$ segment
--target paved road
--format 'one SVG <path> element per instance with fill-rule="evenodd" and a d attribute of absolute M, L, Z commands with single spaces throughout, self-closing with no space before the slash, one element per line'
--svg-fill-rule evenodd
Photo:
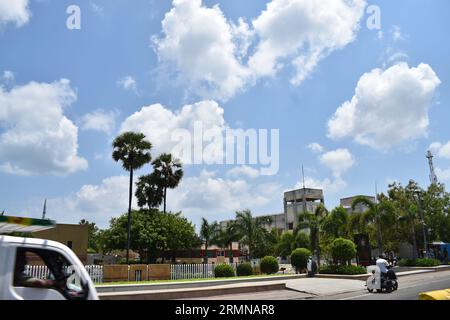
<path fill-rule="evenodd" d="M 368 293 L 364 286 L 364 282 L 361 282 L 361 289 L 352 288 L 346 293 L 333 293 L 327 296 L 322 290 L 313 292 L 310 285 L 304 287 L 308 287 L 307 291 L 300 292 L 293 290 L 281 290 L 247 294 L 239 294 L 215 296 L 201 299 L 220 300 L 302 300 L 306 299 L 321 300 L 417 300 L 420 292 L 437 290 L 450 288 L 450 271 L 443 271 L 439 272 L 433 272 L 411 275 L 399 278 L 399 290 L 390 294 L 382 293 Z M 294 280 L 297 282 L 296 287 L 300 288 L 306 279 Z M 309 281 L 314 280 L 318 280 L 318 285 L 323 279 L 319 279 L 309 279 Z M 353 281 L 351 280 L 341 280 L 344 281 Z"/>

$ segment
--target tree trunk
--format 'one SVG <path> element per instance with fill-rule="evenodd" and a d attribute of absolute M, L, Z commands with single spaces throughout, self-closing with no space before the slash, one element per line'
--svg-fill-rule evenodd
<path fill-rule="evenodd" d="M 377 237 L 377 245 L 380 251 L 380 254 L 383 254 L 384 248 L 383 249 L 383 244 L 381 230 L 381 224 L 378 218 L 377 223 L 377 228 L 378 232 Z"/>
<path fill-rule="evenodd" d="M 129 263 L 129 252 L 130 248 L 131 232 L 131 212 L 132 198 L 132 194 L 133 174 L 133 170 L 131 167 L 130 172 L 129 191 L 129 205 L 128 209 L 127 226 L 127 241 L 126 256 L 126 260 L 127 266 Z"/>
<path fill-rule="evenodd" d="M 167 187 L 164 187 L 164 204 L 163 208 L 164 208 L 163 210 L 165 214 L 166 212 L 166 197 Z"/>
<path fill-rule="evenodd" d="M 230 243 L 230 258 L 229 256 L 230 260 L 230 264 L 234 263 L 234 260 L 232 247 L 232 243 Z"/>
<path fill-rule="evenodd" d="M 413 243 L 413 258 L 414 260 L 417 259 L 418 254 L 416 237 L 414 225 L 414 222 L 412 222 L 411 227 L 411 232 Z"/>
<path fill-rule="evenodd" d="M 320 267 L 321 261 L 320 243 L 320 238 L 319 231 L 317 231 L 316 242 L 317 259 L 318 261 L 317 260 L 318 267 Z"/>
<path fill-rule="evenodd" d="M 205 247 L 204 260 L 204 264 L 207 264 L 208 262 L 208 241 L 205 241 Z"/>

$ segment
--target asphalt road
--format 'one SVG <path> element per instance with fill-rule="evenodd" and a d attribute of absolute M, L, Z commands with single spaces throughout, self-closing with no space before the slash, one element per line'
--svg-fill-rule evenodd
<path fill-rule="evenodd" d="M 443 271 L 439 272 L 432 272 L 407 276 L 399 277 L 399 289 L 389 294 L 385 293 L 369 293 L 362 284 L 361 290 L 356 290 L 348 293 L 332 295 L 313 295 L 307 292 L 300 292 L 292 290 L 280 290 L 254 293 L 250 293 L 215 296 L 200 299 L 219 300 L 303 300 L 307 299 L 316 300 L 418 300 L 418 296 L 420 292 L 432 291 L 450 288 L 450 271 Z"/>

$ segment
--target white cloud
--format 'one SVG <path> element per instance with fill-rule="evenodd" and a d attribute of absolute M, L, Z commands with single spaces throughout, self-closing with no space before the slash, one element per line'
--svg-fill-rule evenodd
<path fill-rule="evenodd" d="M 402 32 L 400 27 L 396 25 L 395 25 L 390 29 L 390 33 L 391 35 L 393 40 L 396 41 L 405 40 L 405 38 Z"/>
<path fill-rule="evenodd" d="M 339 149 L 325 153 L 319 157 L 320 162 L 332 171 L 334 177 L 341 177 L 343 173 L 349 170 L 355 163 L 353 155 L 346 149 Z"/>
<path fill-rule="evenodd" d="M 426 136 L 429 124 L 429 118 L 428 113 L 433 96 L 440 83 L 439 79 L 431 67 L 426 64 L 421 64 L 417 67 L 410 68 L 405 62 L 393 66 L 386 70 L 375 69 L 361 77 L 355 90 L 355 94 L 351 100 L 346 102 L 339 107 L 334 115 L 328 122 L 328 136 L 333 139 L 352 137 L 357 144 L 366 145 L 379 150 L 385 150 L 397 145 Z"/>
<path fill-rule="evenodd" d="M 260 175 L 260 171 L 251 167 L 244 165 L 242 166 L 238 166 L 231 169 L 227 172 L 227 175 L 231 177 L 237 178 L 238 177 L 245 177 L 253 179 L 259 177 Z"/>
<path fill-rule="evenodd" d="M 346 181 L 339 177 L 332 179 L 326 178 L 322 180 L 316 179 L 312 177 L 306 176 L 305 179 L 305 187 L 315 189 L 322 189 L 324 192 L 324 194 L 336 194 L 343 191 L 347 185 Z M 303 181 L 300 181 L 295 185 L 295 189 L 303 188 Z"/>
<path fill-rule="evenodd" d="M 437 167 L 436 170 L 436 174 L 438 178 L 438 180 L 445 181 L 450 181 L 450 168 L 444 169 Z"/>
<path fill-rule="evenodd" d="M 175 149 L 180 143 L 179 137 L 171 137 L 180 130 L 187 130 L 192 138 L 194 136 L 195 123 L 201 123 L 204 131 L 221 133 L 225 130 L 227 126 L 223 117 L 224 111 L 215 101 L 203 101 L 190 105 L 185 105 L 181 109 L 174 112 L 159 104 L 156 104 L 144 107 L 139 111 L 128 117 L 121 125 L 121 132 L 130 131 L 136 131 L 144 133 L 149 141 L 153 144 L 152 154 L 158 154 L 164 152 L 169 152 L 174 154 L 181 159 L 185 156 L 186 160 L 193 159 L 187 155 L 181 155 Z M 202 153 L 205 161 L 213 160 L 215 156 L 218 152 L 223 151 L 223 141 L 212 141 L 207 144 L 212 147 L 205 148 Z M 191 141 L 194 152 L 194 146 L 195 140 L 194 137 Z"/>
<path fill-rule="evenodd" d="M 443 144 L 439 142 L 435 142 L 430 145 L 430 150 L 439 157 L 443 158 L 450 159 L 450 141 L 445 144 Z"/>
<path fill-rule="evenodd" d="M 5 70 L 0 78 L 2 82 L 3 82 L 7 84 L 14 82 L 15 76 L 13 72 L 8 70 Z"/>
<path fill-rule="evenodd" d="M 28 22 L 31 16 L 31 12 L 29 10 L 29 0 L 0 0 L 0 29 L 4 25 L 10 23 L 14 23 L 18 27 L 22 26 Z"/>
<path fill-rule="evenodd" d="M 281 186 L 275 183 L 264 183 L 254 186 L 242 179 L 224 179 L 216 176 L 214 172 L 203 170 L 199 176 L 195 177 L 191 177 L 183 179 L 178 189 L 170 190 L 168 194 L 168 207 L 175 211 L 180 210 L 195 222 L 199 221 L 200 217 L 204 216 L 212 220 L 229 218 L 233 216 L 235 211 L 248 208 L 254 211 L 268 204 L 273 201 L 281 201 L 282 194 L 282 190 Z"/>
<path fill-rule="evenodd" d="M 137 94 L 138 93 L 137 88 L 137 81 L 131 76 L 126 76 L 117 81 L 117 85 L 124 89 L 124 90 L 131 91 Z"/>
<path fill-rule="evenodd" d="M 103 16 L 104 14 L 104 7 L 100 5 L 99 4 L 92 1 L 91 0 L 89 4 L 92 11 L 94 13 L 100 16 Z"/>
<path fill-rule="evenodd" d="M 152 38 L 164 74 L 168 71 L 191 92 L 203 98 L 223 100 L 227 100 L 262 77 L 273 77 L 286 63 L 295 69 L 295 74 L 291 80 L 292 84 L 299 85 L 316 67 L 320 61 L 334 51 L 345 47 L 355 39 L 364 10 L 365 0 L 325 0 L 317 3 L 306 0 L 274 0 L 268 3 L 266 8 L 252 23 L 251 28 L 241 17 L 236 25 L 226 18 L 218 5 L 211 8 L 202 5 L 202 0 L 174 0 L 172 9 L 166 14 L 162 24 L 162 36 Z"/>
<path fill-rule="evenodd" d="M 324 147 L 317 143 L 312 143 L 307 146 L 309 150 L 310 149 L 313 153 L 320 153 L 324 152 Z"/>
<path fill-rule="evenodd" d="M 63 109 L 73 103 L 76 99 L 76 94 L 71 88 L 69 80 L 63 79 L 52 83 L 43 83 L 31 82 L 22 86 L 17 86 L 7 92 L 0 86 L 0 127 L 2 131 L 0 138 L 0 170 L 13 174 L 29 175 L 34 174 L 66 174 L 85 169 L 88 165 L 86 160 L 78 156 L 78 129 L 63 113 Z"/>
<path fill-rule="evenodd" d="M 254 29 L 260 40 L 255 53 L 250 57 L 249 64 L 251 70 L 258 76 L 274 76 L 281 66 L 281 59 L 288 58 L 296 70 L 296 74 L 291 80 L 291 84 L 298 85 L 315 69 L 319 61 L 334 51 L 345 47 L 356 38 L 360 20 L 364 13 L 365 1 L 361 0 L 350 1 L 336 0 L 328 0 L 317 2 L 306 0 L 273 0 L 267 4 L 267 8 L 253 22 Z"/>
<path fill-rule="evenodd" d="M 204 7 L 201 0 L 174 0 L 172 9 L 166 14 L 162 24 L 163 37 L 154 39 L 155 50 L 161 63 L 166 66 L 171 66 L 171 70 L 175 73 L 179 81 L 194 93 L 204 98 L 214 98 L 224 100 L 229 98 L 244 87 L 247 72 L 237 59 L 236 54 L 245 52 L 247 45 L 246 36 L 248 29 L 243 21 L 236 27 L 229 23 L 217 5 L 211 8 Z M 242 45 L 239 47 L 232 41 L 235 34 Z"/>
<path fill-rule="evenodd" d="M 113 111 L 105 111 L 100 109 L 84 115 L 81 120 L 81 129 L 86 130 L 92 130 L 97 131 L 104 132 L 108 134 L 111 134 L 115 128 L 115 120 L 117 113 Z"/>
<path fill-rule="evenodd" d="M 90 184 L 82 186 L 78 191 L 65 197 L 49 199 L 47 203 L 48 218 L 67 223 L 78 223 L 81 219 L 85 219 L 96 222 L 101 227 L 108 227 L 110 218 L 116 217 L 128 211 L 128 198 L 129 176 L 114 176 L 105 179 L 98 185 L 92 185 Z M 136 202 L 133 195 L 133 208 Z"/>

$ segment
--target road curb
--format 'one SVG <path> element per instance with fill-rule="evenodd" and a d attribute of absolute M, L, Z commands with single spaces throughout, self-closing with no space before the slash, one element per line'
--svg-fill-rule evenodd
<path fill-rule="evenodd" d="M 306 277 L 305 273 L 298 275 L 290 275 L 284 276 L 251 278 L 241 279 L 218 279 L 187 282 L 172 282 L 168 283 L 146 284 L 136 284 L 114 285 L 106 285 L 96 286 L 97 293 L 118 293 L 134 291 L 168 290 L 177 289 L 190 289 L 210 287 L 222 285 L 227 285 L 243 283 L 274 281 L 281 281 L 299 279 Z"/>
<path fill-rule="evenodd" d="M 247 286 L 222 286 L 206 288 L 188 289 L 159 290 L 139 291 L 104 293 L 98 293 L 100 300 L 166 300 L 175 299 L 198 298 L 221 295 L 259 292 L 263 291 L 282 290 L 286 290 L 286 282 L 280 282 L 278 283 L 262 284 Z"/>
<path fill-rule="evenodd" d="M 397 273 L 397 277 L 400 277 L 412 275 L 424 273 L 435 272 L 445 271 L 450 270 L 450 269 L 445 266 L 443 267 L 445 268 L 434 268 L 436 267 L 428 268 L 414 268 L 415 270 L 400 272 Z M 366 281 L 370 274 L 354 275 L 345 275 L 325 274 L 317 274 L 316 277 L 319 278 L 330 278 L 337 279 L 358 280 L 362 280 Z"/>

